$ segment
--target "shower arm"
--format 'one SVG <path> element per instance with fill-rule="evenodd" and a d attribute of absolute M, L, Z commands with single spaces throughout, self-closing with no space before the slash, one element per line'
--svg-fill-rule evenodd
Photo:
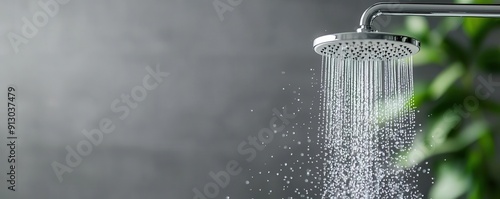
<path fill-rule="evenodd" d="M 376 32 L 372 26 L 375 18 L 382 15 L 395 16 L 427 16 L 450 17 L 477 17 L 500 18 L 500 5 L 494 4 L 435 4 L 431 3 L 427 4 L 417 3 L 379 3 L 373 5 L 366 10 L 363 14 L 360 21 L 360 27 L 356 32 Z"/>

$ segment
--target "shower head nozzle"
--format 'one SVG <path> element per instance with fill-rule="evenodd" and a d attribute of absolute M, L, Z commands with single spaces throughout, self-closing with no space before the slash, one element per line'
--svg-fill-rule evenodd
<path fill-rule="evenodd" d="M 418 52 L 420 48 L 420 42 L 413 38 L 406 36 L 376 32 L 354 32 L 350 33 L 342 33 L 322 36 L 315 39 L 314 42 L 314 48 L 315 52 L 321 55 L 328 55 L 340 59 L 367 60 L 390 60 L 403 58 L 414 54 Z"/>

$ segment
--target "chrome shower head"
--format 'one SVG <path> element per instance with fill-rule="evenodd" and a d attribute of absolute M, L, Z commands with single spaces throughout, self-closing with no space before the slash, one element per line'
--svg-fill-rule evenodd
<path fill-rule="evenodd" d="M 356 32 L 327 35 L 315 39 L 314 44 L 314 49 L 318 54 L 332 56 L 333 58 L 363 60 L 387 60 L 403 58 L 414 54 L 418 52 L 420 48 L 420 42 L 413 38 L 405 36 L 386 33 L 380 33 L 373 29 L 376 23 L 375 18 L 385 15 L 388 16 L 430 16 L 453 17 L 477 17 L 500 18 L 500 4 L 457 4 L 435 3 L 377 3 L 366 9 L 361 17 L 360 26 Z"/>
<path fill-rule="evenodd" d="M 353 32 L 351 33 L 342 33 L 322 36 L 315 39 L 314 42 L 314 48 L 315 52 L 321 55 L 327 55 L 339 59 L 368 60 L 386 60 L 399 59 L 418 53 L 420 48 L 420 42 L 413 38 L 406 36 L 376 32 Z"/>

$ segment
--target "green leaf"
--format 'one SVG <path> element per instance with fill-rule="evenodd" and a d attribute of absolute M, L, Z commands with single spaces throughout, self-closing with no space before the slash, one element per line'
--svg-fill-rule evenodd
<path fill-rule="evenodd" d="M 483 109 L 487 111 L 489 111 L 495 113 L 500 113 L 500 104 L 494 101 L 490 100 L 483 100 L 481 104 Z"/>
<path fill-rule="evenodd" d="M 377 117 L 377 122 L 380 123 L 386 122 L 393 119 L 399 115 L 398 113 L 402 113 L 402 111 L 404 111 L 411 101 L 411 97 L 405 97 L 407 98 L 400 97 L 399 98 L 387 100 L 387 102 L 380 103 L 378 104 L 382 107 L 381 110 L 385 110 L 385 113 Z M 405 102 L 406 103 L 401 103 L 401 102 Z"/>
<path fill-rule="evenodd" d="M 452 138 L 447 137 L 449 133 L 461 120 L 462 118 L 451 110 L 444 114 L 437 120 L 429 131 L 427 131 L 425 136 L 420 135 L 415 138 L 412 148 L 408 153 L 402 155 L 407 157 L 403 158 L 404 162 L 399 162 L 399 164 L 408 167 L 413 166 L 430 157 L 441 154 L 455 152 L 468 146 L 489 132 L 488 126 L 486 122 L 482 120 L 475 121 L 464 129 L 456 136 Z"/>
<path fill-rule="evenodd" d="M 399 154 L 402 158 L 398 158 L 399 161 L 398 164 L 407 168 L 409 168 L 415 165 L 416 165 L 426 159 L 432 155 L 432 152 L 430 148 L 425 144 L 424 137 L 421 133 L 415 137 L 415 139 L 411 149 L 407 152 Z"/>
<path fill-rule="evenodd" d="M 440 116 L 434 123 L 431 128 L 427 131 L 426 132 L 426 142 L 429 146 L 429 147 L 433 149 L 441 147 L 441 146 L 446 140 L 448 135 L 452 130 L 462 119 L 458 114 L 451 110 L 450 110 Z"/>
<path fill-rule="evenodd" d="M 494 139 L 491 134 L 487 133 L 482 135 L 481 136 L 479 139 L 479 144 L 481 147 L 483 153 L 487 156 L 493 156 L 495 152 Z"/>
<path fill-rule="evenodd" d="M 431 106 L 430 113 L 437 115 L 443 114 L 452 109 L 456 106 L 459 106 L 464 103 L 464 99 L 472 94 L 469 93 L 459 85 L 457 84 L 453 84 L 453 85 L 449 87 L 447 91 L 444 93 L 442 97 L 432 102 L 433 106 L 432 108 Z M 429 93 L 430 91 L 430 86 L 429 88 Z"/>
<path fill-rule="evenodd" d="M 446 35 L 451 31 L 455 30 L 460 27 L 463 23 L 463 18 L 455 17 L 446 17 L 441 21 L 439 26 L 437 28 L 436 26 L 436 31 L 441 35 Z"/>
<path fill-rule="evenodd" d="M 444 143 L 436 149 L 435 153 L 437 154 L 453 152 L 462 149 L 467 146 L 473 143 L 486 134 L 490 132 L 489 131 L 488 125 L 485 121 L 481 120 L 477 120 L 470 124 L 457 135 L 456 137 L 449 139 Z"/>
<path fill-rule="evenodd" d="M 438 48 L 432 47 L 426 45 L 422 45 L 419 52 L 418 53 L 414 55 L 413 62 L 414 66 L 420 66 L 424 65 L 431 64 L 441 63 L 446 55 L 442 50 Z"/>
<path fill-rule="evenodd" d="M 467 48 L 465 48 L 459 43 L 450 37 L 446 37 L 442 38 L 442 41 L 433 41 L 440 44 L 441 45 L 436 47 L 441 48 L 442 48 L 442 50 L 448 53 L 448 57 L 453 61 L 458 61 L 462 63 L 469 63 L 469 60 L 472 54 L 468 52 L 471 51 Z M 438 32 L 434 34 L 438 35 Z M 437 38 L 439 37 L 437 36 L 433 36 Z"/>
<path fill-rule="evenodd" d="M 429 87 L 428 83 L 424 82 L 416 82 L 414 85 L 414 96 L 413 101 L 414 99 L 414 105 L 417 107 L 421 105 L 428 99 L 428 95 L 427 88 Z"/>
<path fill-rule="evenodd" d="M 405 26 L 406 24 L 406 29 L 414 34 L 419 37 L 420 37 L 428 32 L 429 32 L 429 26 L 426 18 L 419 16 L 408 16 L 407 18 L 406 16 L 406 21 Z"/>
<path fill-rule="evenodd" d="M 493 19 L 489 19 L 488 24 L 484 26 L 484 27 L 480 33 L 478 33 L 478 39 L 476 40 L 482 41 L 491 33 L 492 33 L 494 29 L 498 29 L 500 26 L 500 19 L 496 18 L 491 18 Z"/>
<path fill-rule="evenodd" d="M 478 183 L 474 183 L 472 187 L 471 186 L 471 191 L 469 193 L 467 198 L 470 199 L 482 199 L 483 197 L 482 191 L 481 190 L 482 186 Z"/>
<path fill-rule="evenodd" d="M 500 48 L 496 47 L 494 48 L 490 48 L 485 50 L 481 52 L 478 58 L 478 64 L 479 68 L 480 68 L 486 72 L 493 73 L 499 73 L 500 71 Z"/>
<path fill-rule="evenodd" d="M 473 171 L 473 170 L 481 165 L 483 158 L 483 156 L 480 150 L 476 149 L 473 149 L 469 151 L 467 161 L 467 169 Z"/>
<path fill-rule="evenodd" d="M 474 18 L 468 17 L 464 19 L 463 28 L 465 33 L 471 38 L 476 38 L 482 29 L 489 23 L 489 19 L 481 18 Z"/>
<path fill-rule="evenodd" d="M 473 46 L 476 50 L 480 46 L 491 31 L 492 30 L 500 26 L 500 20 L 498 19 L 486 18 L 473 18 L 469 17 L 464 19 L 463 29 L 466 34 L 472 41 Z"/>
<path fill-rule="evenodd" d="M 437 77 L 435 79 L 432 83 L 430 87 L 430 95 L 433 99 L 437 99 L 441 97 L 456 80 L 464 74 L 464 68 L 462 64 L 457 62 L 449 67 L 445 70 Z"/>
<path fill-rule="evenodd" d="M 405 156 L 399 164 L 406 167 L 410 167 L 415 165 L 428 158 L 436 154 L 436 149 L 440 147 L 445 142 L 450 131 L 460 122 L 461 118 L 456 114 L 452 111 L 448 111 L 447 113 L 443 114 L 435 121 L 430 129 L 423 134 L 419 134 L 415 139 L 412 146 L 411 150 L 404 154 L 400 155 Z"/>
<path fill-rule="evenodd" d="M 430 198 L 443 199 L 453 199 L 457 198 L 466 193 L 469 188 L 471 184 L 470 176 L 464 173 L 460 162 L 444 162 L 439 165 L 437 172 L 437 176 L 436 181 L 434 185 L 430 191 Z"/>

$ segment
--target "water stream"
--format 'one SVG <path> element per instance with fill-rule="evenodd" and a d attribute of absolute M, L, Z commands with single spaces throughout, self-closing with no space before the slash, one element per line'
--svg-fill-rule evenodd
<path fill-rule="evenodd" d="M 360 60 L 336 59 L 329 55 L 324 55 L 321 74 L 322 90 L 322 110 L 321 121 L 323 122 L 320 136 L 323 141 L 321 145 L 322 155 L 325 162 L 322 174 L 322 198 L 328 199 L 347 198 L 357 199 L 364 198 L 422 198 L 417 189 L 412 169 L 405 168 L 399 163 L 407 161 L 403 154 L 409 151 L 415 135 L 415 110 L 413 98 L 413 84 L 412 57 L 385 61 L 377 60 Z"/>

